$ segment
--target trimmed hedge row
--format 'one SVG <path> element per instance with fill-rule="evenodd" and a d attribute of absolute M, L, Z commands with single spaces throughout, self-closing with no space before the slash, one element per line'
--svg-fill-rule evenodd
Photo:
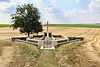
<path fill-rule="evenodd" d="M 12 41 L 16 41 L 14 40 L 18 39 L 26 41 L 27 37 L 12 37 Z"/>
<path fill-rule="evenodd" d="M 84 37 L 68 37 L 69 41 L 74 40 L 82 40 L 80 41 L 84 40 Z"/>

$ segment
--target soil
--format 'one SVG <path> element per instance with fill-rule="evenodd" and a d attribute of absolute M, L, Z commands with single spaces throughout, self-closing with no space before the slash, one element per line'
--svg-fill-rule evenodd
<path fill-rule="evenodd" d="M 15 52 L 14 46 L 6 46 L 4 47 L 3 48 L 3 52 L 1 56 L 0 57 L 0 67 L 8 67 L 10 65 L 8 64 L 14 62 L 12 61 L 14 50 Z"/>

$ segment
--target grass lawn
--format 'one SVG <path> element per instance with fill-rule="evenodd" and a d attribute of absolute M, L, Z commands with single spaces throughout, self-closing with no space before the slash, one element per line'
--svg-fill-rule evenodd
<path fill-rule="evenodd" d="M 92 28 L 100 28 L 100 24 L 49 24 L 49 26 L 56 27 L 79 27 Z"/>
<path fill-rule="evenodd" d="M 10 24 L 0 24 L 0 28 L 5 27 L 10 27 Z"/>

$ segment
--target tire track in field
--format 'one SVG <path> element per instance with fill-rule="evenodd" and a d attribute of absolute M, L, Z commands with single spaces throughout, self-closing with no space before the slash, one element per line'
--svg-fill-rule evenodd
<path fill-rule="evenodd" d="M 98 53 L 100 52 L 100 46 L 98 44 L 100 43 L 99 41 L 99 29 L 96 29 L 94 32 L 94 33 L 91 33 L 85 36 L 89 36 L 85 38 L 92 37 L 85 43 L 85 45 L 83 46 L 84 49 L 83 52 L 88 59 L 91 60 L 92 62 L 96 62 L 100 64 L 100 55 Z M 90 34 L 92 34 L 91 36 Z M 98 46 L 97 45 L 98 45 Z M 99 47 L 98 46 L 99 46 Z"/>
<path fill-rule="evenodd" d="M 49 30 L 49 32 L 53 32 L 60 31 L 66 29 L 66 27 L 50 27 Z M 46 30 L 46 26 L 44 30 L 45 32 Z M 69 27 L 68 29 L 70 29 Z"/>
<path fill-rule="evenodd" d="M 95 51 L 97 51 L 97 52 L 99 55 L 100 57 L 100 47 L 99 43 L 100 43 L 97 37 L 95 42 L 91 44 Z"/>
<path fill-rule="evenodd" d="M 93 28 L 94 29 L 92 29 L 86 33 L 81 36 L 84 36 L 87 41 L 89 41 L 93 39 L 97 33 L 98 31 L 97 30 Z"/>
<path fill-rule="evenodd" d="M 85 34 L 86 34 L 92 30 L 94 29 L 92 28 L 91 28 L 85 32 L 81 33 L 80 33 L 77 35 L 75 36 L 81 36 Z"/>
<path fill-rule="evenodd" d="M 65 30 L 70 31 L 71 31 L 72 28 L 60 28 L 56 30 L 54 31 L 55 30 L 51 31 L 57 34 L 65 34 L 63 33 L 67 31 Z"/>
<path fill-rule="evenodd" d="M 96 36 L 96 40 L 93 44 L 92 42 L 92 47 L 93 47 L 96 52 L 97 50 L 97 52 L 100 57 L 100 32 L 98 32 L 98 35 Z M 98 30 L 100 31 L 100 29 Z"/>
<path fill-rule="evenodd" d="M 65 29 L 57 32 L 62 32 L 60 33 L 66 36 L 78 36 L 82 34 L 83 34 L 83 33 L 88 31 L 88 29 L 84 28 L 71 28 L 69 29 L 67 28 Z M 80 32 L 80 33 L 79 34 L 79 32 Z"/>
<path fill-rule="evenodd" d="M 86 40 L 87 42 L 92 40 L 95 36 L 96 33 L 97 35 L 98 30 L 94 28 L 93 28 L 91 29 L 90 29 L 87 31 L 83 33 L 80 34 L 82 35 L 76 35 L 79 36 L 83 36 L 85 38 L 85 42 Z"/>

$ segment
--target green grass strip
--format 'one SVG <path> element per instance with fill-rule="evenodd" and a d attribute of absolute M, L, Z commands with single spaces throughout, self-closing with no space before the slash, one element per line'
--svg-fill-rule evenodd
<path fill-rule="evenodd" d="M 100 24 L 49 24 L 49 26 L 56 27 L 79 27 L 92 28 L 100 28 Z"/>
<path fill-rule="evenodd" d="M 5 27 L 10 27 L 10 24 L 0 24 L 0 28 Z"/>
<path fill-rule="evenodd" d="M 54 50 L 43 50 L 41 55 L 37 63 L 36 67 L 58 67 L 56 61 L 55 57 Z"/>

